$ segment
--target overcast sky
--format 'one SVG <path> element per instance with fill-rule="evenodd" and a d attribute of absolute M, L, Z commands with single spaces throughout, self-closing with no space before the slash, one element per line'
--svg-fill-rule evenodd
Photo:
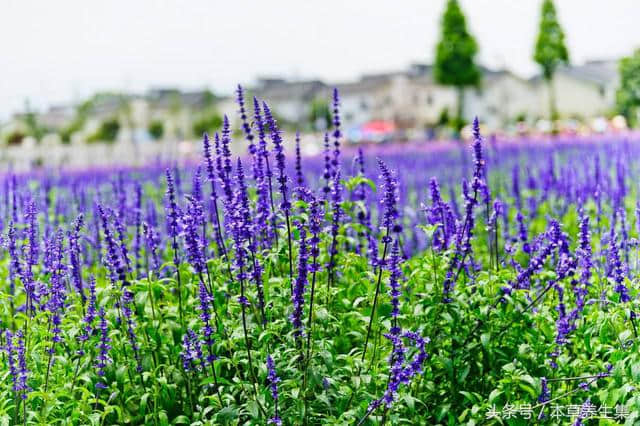
<path fill-rule="evenodd" d="M 98 90 L 142 91 L 151 87 L 210 88 L 218 93 L 229 93 L 237 82 L 248 83 L 261 75 L 281 75 L 291 78 L 318 77 L 332 81 L 352 79 L 363 73 L 398 69 L 417 61 L 431 61 L 438 36 L 438 23 L 446 0 L 188 0 L 111 0 L 102 2 L 81 0 L 0 0 L 0 119 L 23 107 L 27 98 L 36 107 L 77 100 Z M 541 0 L 461 0 L 470 28 L 480 44 L 479 62 L 492 67 L 506 67 L 524 76 L 531 76 L 537 70 L 531 59 Z M 565 29 L 572 61 L 578 63 L 594 58 L 615 58 L 627 54 L 640 44 L 640 0 L 556 0 L 561 22 Z"/>

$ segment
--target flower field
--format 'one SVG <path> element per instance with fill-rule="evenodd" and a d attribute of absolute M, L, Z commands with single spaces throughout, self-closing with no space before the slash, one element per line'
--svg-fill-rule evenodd
<path fill-rule="evenodd" d="M 144 167 L 6 174 L 0 183 L 0 219 L 2 243 L 0 424 L 208 424 L 215 425 L 408 424 L 634 424 L 639 418 L 638 287 L 640 216 L 638 193 L 640 142 L 632 136 L 507 143 L 483 138 L 475 121 L 472 144 L 444 147 L 394 145 L 356 150 L 342 146 L 338 94 L 334 92 L 332 130 L 326 135 L 324 156 L 304 158 L 284 150 L 282 136 L 266 102 L 246 100 L 238 88 L 238 111 L 243 133 L 234 138 L 227 119 L 220 134 L 203 137 L 201 162 L 183 165 L 151 163 Z M 230 146 L 241 146 L 246 155 L 233 159 Z"/>

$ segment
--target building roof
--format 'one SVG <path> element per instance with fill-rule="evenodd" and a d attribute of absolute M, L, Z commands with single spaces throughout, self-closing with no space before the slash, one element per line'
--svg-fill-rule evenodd
<path fill-rule="evenodd" d="M 386 85 L 390 80 L 390 78 L 385 78 L 380 77 L 374 78 L 362 79 L 358 81 L 343 83 L 335 85 L 341 95 L 345 95 L 356 94 L 364 92 L 371 92 Z"/>
<path fill-rule="evenodd" d="M 618 62 L 615 60 L 590 60 L 581 65 L 571 65 L 559 67 L 556 72 L 563 74 L 576 79 L 601 86 L 606 86 L 614 83 L 618 77 Z M 542 80 L 542 75 L 536 75 L 530 81 L 537 83 Z"/>
<path fill-rule="evenodd" d="M 616 80 L 618 76 L 618 68 L 617 61 L 603 60 L 597 61 L 589 61 L 580 66 L 570 67 L 563 71 L 575 77 L 602 85 L 606 85 Z"/>
<path fill-rule="evenodd" d="M 282 79 L 263 79 L 258 80 L 258 85 L 249 91 L 256 96 L 269 102 L 269 100 L 277 101 L 282 100 L 297 100 L 310 101 L 327 89 L 327 85 L 323 82 L 319 80 L 295 81 L 286 81 Z"/>
<path fill-rule="evenodd" d="M 213 94 L 207 90 L 203 90 L 184 92 L 174 88 L 157 88 L 149 91 L 145 97 L 155 108 L 171 108 L 179 105 L 194 108 L 200 108 L 204 106 L 215 98 Z"/>

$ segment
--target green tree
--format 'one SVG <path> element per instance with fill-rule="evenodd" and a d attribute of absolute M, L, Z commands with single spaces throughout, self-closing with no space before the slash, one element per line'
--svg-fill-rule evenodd
<path fill-rule="evenodd" d="M 27 134 L 33 137 L 39 142 L 43 137 L 46 133 L 47 129 L 45 127 L 41 126 L 39 122 L 35 113 L 29 110 L 25 115 L 24 120 L 26 126 L 28 130 Z"/>
<path fill-rule="evenodd" d="M 312 128 L 319 130 L 325 130 L 331 126 L 331 113 L 328 102 L 322 98 L 314 98 L 311 103 L 309 113 L 309 122 Z M 322 128 L 318 128 L 318 124 L 323 122 L 325 124 L 319 126 Z"/>
<path fill-rule="evenodd" d="M 453 86 L 457 89 L 458 100 L 457 105 L 457 116 L 455 126 L 458 131 L 462 128 L 463 121 L 462 117 L 464 109 L 464 91 L 466 87 L 479 85 L 481 78 L 481 73 L 474 61 L 478 48 L 476 41 L 467 29 L 465 17 L 457 0 L 449 0 L 441 20 L 441 37 L 436 47 L 436 52 L 434 70 L 434 75 L 437 82 L 444 85 Z"/>
<path fill-rule="evenodd" d="M 149 133 L 154 140 L 161 140 L 164 134 L 164 126 L 163 122 L 158 120 L 153 120 L 149 125 L 148 129 Z"/>
<path fill-rule="evenodd" d="M 217 98 L 213 92 L 208 89 L 205 89 L 203 93 L 203 107 L 205 108 L 209 108 L 213 107 L 217 99 Z"/>
<path fill-rule="evenodd" d="M 204 132 L 212 133 L 220 128 L 222 124 L 222 117 L 216 112 L 210 112 L 203 115 L 193 123 L 192 129 L 195 137 L 202 137 Z"/>
<path fill-rule="evenodd" d="M 12 132 L 7 136 L 7 144 L 10 145 L 20 145 L 26 136 L 24 133 L 18 130 L 16 130 Z"/>
<path fill-rule="evenodd" d="M 38 118 L 35 112 L 31 108 L 29 101 L 27 100 L 25 104 L 25 113 L 23 121 L 27 129 L 27 135 L 33 137 L 39 142 L 46 133 L 47 129 L 38 122 Z"/>
<path fill-rule="evenodd" d="M 534 59 L 540 66 L 542 70 L 543 76 L 548 85 L 549 97 L 549 108 L 551 119 L 555 119 L 557 115 L 553 85 L 553 76 L 556 69 L 560 64 L 569 64 L 569 58 L 568 51 L 565 44 L 565 35 L 559 23 L 555 7 L 552 0 L 543 0 L 538 36 L 536 40 L 534 55 Z"/>
<path fill-rule="evenodd" d="M 72 135 L 82 129 L 83 125 L 84 127 L 85 120 L 84 118 L 76 117 L 69 123 L 59 131 L 59 133 L 62 143 L 67 144 L 71 142 Z"/>
<path fill-rule="evenodd" d="M 638 121 L 638 115 L 640 104 L 640 49 L 637 49 L 631 56 L 621 59 L 619 64 L 620 84 L 616 94 L 616 102 L 618 111 L 625 116 L 630 125 L 636 125 Z"/>
<path fill-rule="evenodd" d="M 114 142 L 117 136 L 120 129 L 120 122 L 115 118 L 111 118 L 113 119 L 108 119 L 102 122 L 100 126 L 96 132 L 88 138 L 88 142 L 96 142 L 100 141 L 107 142 Z"/>

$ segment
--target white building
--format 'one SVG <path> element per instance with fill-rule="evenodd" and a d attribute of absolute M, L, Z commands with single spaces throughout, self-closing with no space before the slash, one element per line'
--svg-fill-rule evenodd
<path fill-rule="evenodd" d="M 536 85 L 517 76 L 506 70 L 495 71 L 484 69 L 482 82 L 479 88 L 471 88 L 466 90 L 464 116 L 467 121 L 471 121 L 476 116 L 491 129 L 503 128 L 517 118 L 534 119 L 540 116 L 540 106 L 539 95 Z"/>
<path fill-rule="evenodd" d="M 261 78 L 256 87 L 247 91 L 247 95 L 246 99 L 248 110 L 253 111 L 253 95 L 262 101 L 266 101 L 276 117 L 289 123 L 296 124 L 301 124 L 308 121 L 310 114 L 311 105 L 314 99 L 326 91 L 326 84 L 318 80 L 298 81 L 288 82 L 282 79 Z"/>
<path fill-rule="evenodd" d="M 619 83 L 619 78 L 617 61 L 589 61 L 582 65 L 559 67 L 554 74 L 553 82 L 557 111 L 560 117 L 570 117 L 582 119 L 605 115 L 611 112 L 615 106 L 615 93 Z M 549 117 L 549 93 L 547 83 L 539 76 L 531 80 L 537 88 L 539 94 L 540 110 L 543 116 Z"/>
<path fill-rule="evenodd" d="M 359 82 L 337 85 L 340 92 L 343 120 L 348 124 L 354 125 L 373 120 L 381 120 L 392 121 L 401 128 L 411 128 L 422 129 L 436 125 L 443 112 L 447 111 L 450 118 L 454 115 L 457 109 L 457 93 L 455 88 L 440 85 L 434 81 L 431 67 L 424 65 L 413 65 L 409 71 L 365 76 Z M 463 112 L 464 118 L 470 122 L 476 115 L 491 128 L 498 128 L 518 116 L 534 117 L 539 115 L 539 103 L 535 85 L 507 71 L 493 71 L 483 68 L 483 79 L 479 88 L 465 88 L 465 108 Z"/>

